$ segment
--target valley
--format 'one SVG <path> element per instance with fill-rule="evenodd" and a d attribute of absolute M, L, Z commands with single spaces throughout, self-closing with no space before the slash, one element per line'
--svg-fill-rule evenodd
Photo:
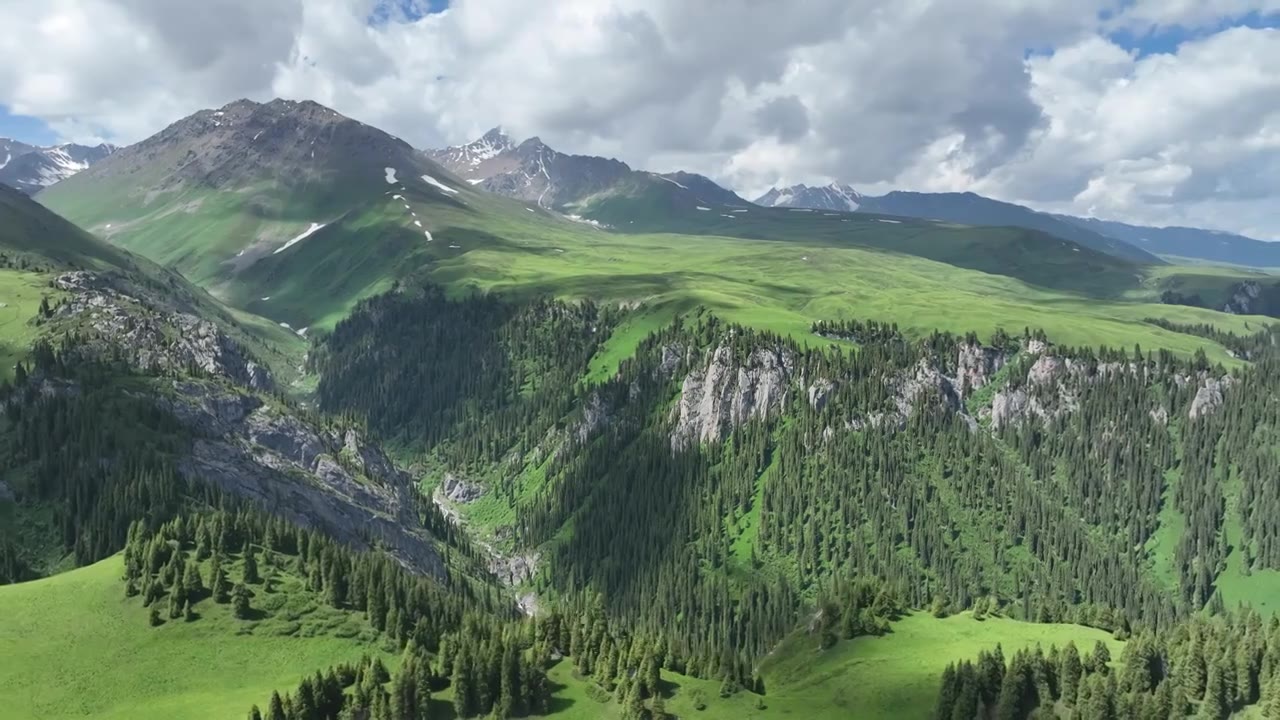
<path fill-rule="evenodd" d="M 0 187 L 0 457 L 0 615 L 23 621 L 1 623 L 0 702 L 35 716 L 408 720 L 444 717 L 686 717 L 1261 717 L 1280 694 L 1280 525 L 1277 334 L 1266 273 L 1242 268 L 1178 264 L 1061 218 L 1013 223 L 909 216 L 903 198 L 867 198 L 840 187 L 799 208 L 777 191 L 766 208 L 692 173 L 655 174 L 491 132 L 469 146 L 429 152 L 313 102 L 243 100 L 191 115 L 30 197 Z"/>

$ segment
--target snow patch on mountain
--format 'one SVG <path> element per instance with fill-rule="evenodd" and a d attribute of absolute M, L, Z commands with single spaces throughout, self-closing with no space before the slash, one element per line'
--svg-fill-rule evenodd
<path fill-rule="evenodd" d="M 686 186 L 670 178 L 665 177 L 661 175 L 654 175 L 658 178 L 674 185 L 682 189 L 689 190 Z"/>
<path fill-rule="evenodd" d="M 397 169 L 390 167 L 384 168 L 385 174 L 385 179 L 386 183 L 391 184 L 395 184 L 398 182 L 396 177 Z"/>
<path fill-rule="evenodd" d="M 850 186 L 836 183 L 820 187 L 812 187 L 802 184 L 779 189 L 773 188 L 756 200 L 757 204 L 772 207 L 805 208 L 832 211 L 856 211 L 860 206 L 862 196 Z"/>
<path fill-rule="evenodd" d="M 312 223 L 308 229 L 290 240 L 279 248 L 274 251 L 273 254 L 278 254 L 284 251 L 300 242 L 326 226 L 324 223 Z"/>
<path fill-rule="evenodd" d="M 446 185 L 432 176 L 424 174 L 421 177 L 424 181 L 436 188 L 447 193 L 455 194 L 459 191 Z"/>

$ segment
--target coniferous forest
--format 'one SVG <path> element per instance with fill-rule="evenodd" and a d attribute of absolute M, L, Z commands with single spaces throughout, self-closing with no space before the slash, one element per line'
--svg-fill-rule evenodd
<path fill-rule="evenodd" d="M 18 502 L 51 509 L 42 532 L 81 565 L 124 551 L 123 594 L 149 610 L 150 623 L 201 622 L 201 608 L 223 604 L 239 619 L 256 617 L 258 601 L 286 576 L 332 608 L 356 614 L 401 653 L 394 673 L 378 658 L 326 668 L 254 706 L 250 718 L 426 718 L 432 693 L 448 687 L 456 716 L 522 717 L 550 712 L 549 666 L 562 661 L 630 718 L 662 716 L 661 670 L 722 682 L 723 692 L 769 693 L 758 669 L 780 642 L 801 627 L 825 648 L 854 637 L 886 634 L 904 612 L 997 614 L 1033 622 L 1069 622 L 1107 630 L 1129 641 L 1121 659 L 1099 648 L 1055 647 L 957 660 L 940 679 L 937 718 L 1022 718 L 1069 707 L 1081 717 L 1223 717 L 1250 705 L 1276 713 L 1280 644 L 1276 619 L 1225 602 L 1220 587 L 1234 552 L 1244 573 L 1280 570 L 1280 436 L 1280 366 L 1270 333 L 1217 338 L 1252 363 L 1230 369 L 1160 350 L 1058 347 L 1039 330 L 915 338 L 876 320 L 819 322 L 809 343 L 729 324 L 698 310 L 649 335 L 601 382 L 582 379 L 628 313 L 615 307 L 477 296 L 452 300 L 433 287 L 405 288 L 368 300 L 316 344 L 307 362 L 319 379 L 315 419 L 364 429 L 393 448 L 402 465 L 466 479 L 503 512 L 479 532 L 484 552 L 445 516 L 475 498 L 433 505 L 429 480 L 415 512 L 449 561 L 437 577 L 418 576 L 376 549 L 353 548 L 177 473 L 176 464 L 197 436 L 165 409 L 118 384 L 137 372 L 109 359 L 91 362 L 43 343 L 6 393 L 4 453 L 27 471 Z M 540 552 L 538 566 L 514 582 L 539 598 L 539 613 L 526 619 L 494 577 L 478 570 L 485 552 L 516 553 Z M 41 575 L 21 537 L 0 534 L 0 577 L 12 583 Z M 1176 516 L 1182 531 L 1171 539 L 1160 528 Z M 1212 327 L 1168 327 L 1176 331 L 1210 336 Z"/>

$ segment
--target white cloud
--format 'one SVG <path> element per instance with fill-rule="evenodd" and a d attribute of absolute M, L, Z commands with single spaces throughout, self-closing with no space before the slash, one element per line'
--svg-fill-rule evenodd
<path fill-rule="evenodd" d="M 456 0 L 446 13 L 369 25 L 374 0 L 0 0 L 0 104 L 46 119 L 67 136 L 136 140 L 191 112 L 241 97 L 314 99 L 425 147 L 466 140 L 501 122 L 516 136 L 539 135 L 562 150 L 610 155 L 656 171 L 681 168 L 710 174 L 749 195 L 777 182 L 849 181 L 864 189 L 974 190 L 1051 209 L 1103 213 L 1133 221 L 1198 223 L 1280 237 L 1280 221 L 1264 210 L 1278 195 L 1280 41 L 1275 31 L 1240 29 L 1215 32 L 1225 19 L 1280 10 L 1280 0 L 970 0 L 811 0 L 781 10 L 773 0 L 563 0 Z M 1198 32 L 1173 53 L 1138 57 L 1100 34 L 1118 27 L 1138 36 L 1176 25 Z"/>
<path fill-rule="evenodd" d="M 1280 0 L 1137 0 L 1113 19 L 1110 25 L 1114 27 L 1125 28 L 1142 32 L 1177 27 L 1196 29 L 1216 26 L 1253 13 L 1263 15 L 1280 12 Z"/>

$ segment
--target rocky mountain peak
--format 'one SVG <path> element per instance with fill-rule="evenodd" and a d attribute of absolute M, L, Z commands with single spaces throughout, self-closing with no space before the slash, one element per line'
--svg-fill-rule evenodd
<path fill-rule="evenodd" d="M 277 99 L 264 103 L 241 99 L 215 109 L 203 109 L 172 124 L 158 134 L 113 154 L 108 161 L 94 166 L 88 177 L 99 179 L 134 175 L 143 168 L 153 169 L 158 165 L 168 166 L 161 185 L 147 190 L 160 191 L 193 184 L 216 188 L 241 188 L 267 178 L 287 184 L 312 182 L 336 175 L 351 174 L 369 178 L 373 188 L 384 167 L 412 167 L 416 153 L 406 142 L 315 102 Z"/>
<path fill-rule="evenodd" d="M 30 195 L 84 170 L 115 152 L 117 147 L 106 143 L 90 146 L 73 143 L 67 143 L 46 147 L 38 147 L 6 139 L 0 139 L 0 182 Z"/>
<path fill-rule="evenodd" d="M 757 204 L 769 207 L 791 207 L 848 212 L 857 210 L 861 206 L 862 195 L 849 185 L 833 182 L 827 185 L 818 187 L 799 184 L 779 189 L 775 187 L 771 189 L 755 201 Z"/>

